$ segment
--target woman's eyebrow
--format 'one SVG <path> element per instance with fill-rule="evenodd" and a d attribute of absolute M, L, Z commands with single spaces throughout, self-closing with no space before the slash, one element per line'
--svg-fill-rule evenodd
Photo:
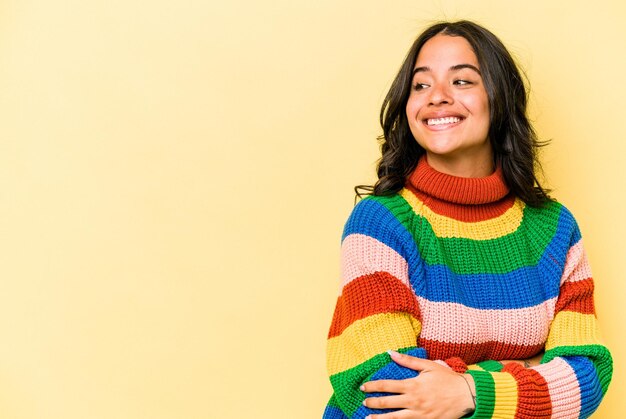
<path fill-rule="evenodd" d="M 451 67 L 450 67 L 449 71 L 457 71 L 463 69 L 468 68 L 474 71 L 480 75 L 481 75 L 480 70 L 475 66 L 471 64 L 458 64 Z M 420 72 L 427 72 L 431 71 L 430 67 L 426 66 L 421 66 L 423 67 L 416 67 L 413 71 L 413 75 L 414 75 Z"/>
<path fill-rule="evenodd" d="M 430 68 L 426 66 L 421 66 L 423 67 L 416 67 L 413 71 L 413 75 L 414 75 L 419 72 L 429 72 L 430 70 Z"/>
<path fill-rule="evenodd" d="M 450 67 L 450 71 L 457 71 L 463 69 L 468 68 L 475 71 L 479 75 L 481 75 L 481 73 L 479 69 L 475 66 L 471 64 L 460 64 Z"/>

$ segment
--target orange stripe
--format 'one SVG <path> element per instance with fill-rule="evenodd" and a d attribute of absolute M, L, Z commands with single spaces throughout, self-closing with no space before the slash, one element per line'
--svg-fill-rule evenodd
<path fill-rule="evenodd" d="M 416 319 L 420 319 L 420 313 L 417 301 L 411 289 L 404 285 L 400 280 L 385 272 L 379 272 L 359 277 L 347 284 L 342 291 L 342 295 L 338 298 L 328 337 L 329 338 L 340 335 L 346 328 L 356 321 L 375 314 L 384 313 L 404 312 L 409 313 Z"/>
<path fill-rule="evenodd" d="M 508 372 L 514 376 L 518 385 L 518 398 L 517 409 L 515 417 L 550 417 L 552 414 L 552 405 L 549 393 L 548 383 L 540 373 L 532 369 L 525 368 L 516 363 L 508 363 L 502 370 L 502 372 Z"/>
<path fill-rule="evenodd" d="M 474 364 L 489 359 L 500 360 L 505 359 L 522 359 L 531 357 L 540 352 L 544 346 L 543 344 L 531 345 L 521 345 L 509 344 L 493 341 L 478 343 L 448 343 L 434 340 L 430 340 L 419 338 L 418 345 L 424 347 L 428 354 L 429 359 L 446 359 L 454 357 L 460 357 L 466 364 Z"/>
<path fill-rule="evenodd" d="M 561 287 L 559 296 L 555 308 L 555 312 L 557 313 L 561 311 L 571 311 L 586 314 L 595 314 L 593 295 L 594 285 L 592 277 L 581 281 L 571 282 L 565 282 Z"/>

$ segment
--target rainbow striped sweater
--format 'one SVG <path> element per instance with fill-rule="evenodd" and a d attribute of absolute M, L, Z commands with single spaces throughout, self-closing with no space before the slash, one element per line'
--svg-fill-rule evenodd
<path fill-rule="evenodd" d="M 612 374 L 612 357 L 599 338 L 593 300 L 593 281 L 577 224 L 571 213 L 560 203 L 550 202 L 539 208 L 528 206 L 510 193 L 499 170 L 485 178 L 461 178 L 437 172 L 422 158 L 403 190 L 393 196 L 365 198 L 356 205 L 346 224 L 342 241 L 341 288 L 327 341 L 327 369 L 334 392 L 324 412 L 324 418 L 363 418 L 369 414 L 387 412 L 362 406 L 365 394 L 358 389 L 364 382 L 380 379 L 403 379 L 416 376 L 417 372 L 398 366 L 385 351 L 392 349 L 418 357 L 434 360 L 457 371 L 472 374 L 476 387 L 476 418 L 585 418 L 595 411 L 607 390 Z M 543 351 L 544 355 L 539 366 L 525 368 L 515 362 L 502 366 L 497 360 L 529 358 Z"/>

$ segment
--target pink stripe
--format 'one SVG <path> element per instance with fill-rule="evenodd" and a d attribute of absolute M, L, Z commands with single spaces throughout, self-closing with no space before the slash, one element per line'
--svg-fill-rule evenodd
<path fill-rule="evenodd" d="M 565 281 L 574 282 L 584 280 L 592 277 L 590 266 L 581 240 L 569 249 L 567 256 L 563 274 L 561 280 L 562 285 Z"/>
<path fill-rule="evenodd" d="M 552 418 L 569 418 L 578 419 L 581 405 L 580 393 L 577 379 L 574 371 L 569 364 L 560 358 L 556 358 L 547 363 L 532 368 L 542 375 L 548 384 L 549 393 L 552 405 Z"/>
<path fill-rule="evenodd" d="M 448 343 L 471 344 L 496 341 L 506 344 L 531 346 L 545 343 L 553 315 L 556 302 L 556 297 L 535 306 L 517 309 L 487 310 L 471 308 L 458 303 L 440 302 L 433 302 L 418 296 L 418 301 L 421 309 L 423 329 L 420 336 L 424 339 Z"/>
<path fill-rule="evenodd" d="M 393 249 L 381 242 L 369 236 L 358 234 L 352 234 L 343 239 L 341 251 L 341 262 L 342 288 L 353 280 L 361 276 L 378 272 L 386 272 L 397 278 L 403 283 L 409 286 L 408 272 L 408 266 L 405 260 Z"/>

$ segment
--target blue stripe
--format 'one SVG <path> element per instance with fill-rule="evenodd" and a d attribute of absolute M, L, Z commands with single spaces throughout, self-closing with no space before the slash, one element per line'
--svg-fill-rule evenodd
<path fill-rule="evenodd" d="M 415 242 L 412 235 L 387 207 L 376 200 L 366 198 L 358 203 L 346 223 L 341 241 L 351 234 L 362 234 L 374 238 L 392 248 L 398 253 L 402 255 L 405 253 L 405 249 L 415 247 Z"/>
<path fill-rule="evenodd" d="M 326 406 L 325 410 L 323 414 L 322 419 L 348 419 L 348 418 L 339 408 L 332 406 Z"/>
<path fill-rule="evenodd" d="M 524 267 L 502 274 L 485 273 L 477 274 L 459 274 L 452 272 L 446 265 L 436 265 L 428 266 L 426 270 L 421 267 L 410 269 L 409 277 L 416 294 L 430 301 L 459 303 L 476 309 L 511 309 L 535 306 L 559 295 L 560 289 L 560 282 L 566 259 L 568 249 L 562 248 L 562 244 L 554 240 L 547 247 L 537 265 Z"/>

